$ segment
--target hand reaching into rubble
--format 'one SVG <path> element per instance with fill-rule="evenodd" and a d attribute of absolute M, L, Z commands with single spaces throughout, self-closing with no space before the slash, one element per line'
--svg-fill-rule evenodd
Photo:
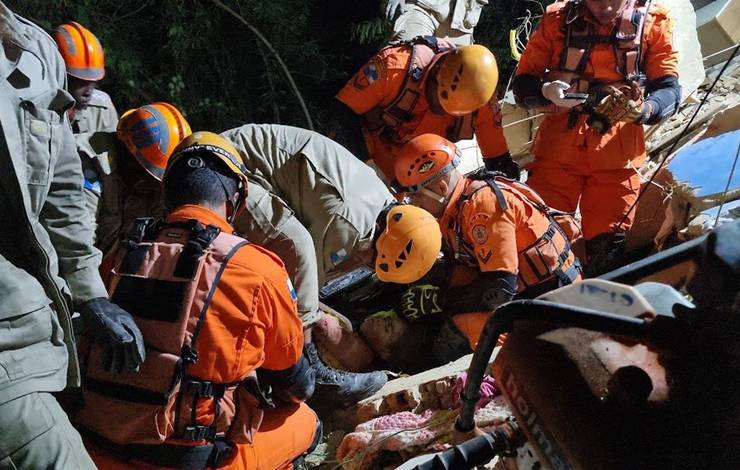
<path fill-rule="evenodd" d="M 439 297 L 441 288 L 431 285 L 426 284 L 424 285 L 415 285 L 410 287 L 402 294 L 400 308 L 402 313 L 408 321 L 413 321 L 423 316 L 442 312 Z"/>

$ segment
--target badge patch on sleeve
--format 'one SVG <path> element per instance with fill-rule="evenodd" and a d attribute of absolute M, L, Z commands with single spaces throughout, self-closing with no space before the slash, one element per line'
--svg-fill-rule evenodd
<path fill-rule="evenodd" d="M 485 244 L 488 239 L 488 233 L 486 227 L 483 225 L 475 225 L 471 231 L 473 240 L 479 244 Z"/>
<path fill-rule="evenodd" d="M 354 76 L 353 85 L 356 89 L 361 90 L 366 88 L 377 80 L 383 76 L 383 65 L 377 59 L 373 59 L 365 65 L 361 71 Z"/>
<path fill-rule="evenodd" d="M 291 281 L 290 278 L 287 278 L 287 286 L 290 293 L 291 299 L 291 300 L 296 301 L 297 299 L 297 294 L 295 291 Z"/>
<path fill-rule="evenodd" d="M 343 248 L 339 250 L 340 251 L 330 253 L 330 259 L 331 263 L 335 266 L 341 262 L 349 258 L 349 253 L 348 255 L 347 251 Z"/>

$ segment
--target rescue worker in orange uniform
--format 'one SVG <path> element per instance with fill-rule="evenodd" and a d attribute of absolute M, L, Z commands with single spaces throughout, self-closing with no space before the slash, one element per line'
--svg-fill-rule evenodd
<path fill-rule="evenodd" d="M 490 312 L 498 306 L 514 297 L 530 298 L 580 279 L 580 264 L 572 252 L 570 242 L 574 235 L 565 230 L 555 219 L 555 215 L 536 193 L 525 185 L 492 172 L 464 176 L 456 169 L 460 155 L 455 145 L 441 136 L 424 134 L 413 139 L 405 145 L 395 163 L 395 179 L 412 203 L 425 209 L 438 218 L 448 257 L 461 265 L 450 279 L 449 292 L 442 294 L 438 287 L 419 285 L 410 287 L 403 296 L 401 310 L 407 318 L 414 319 L 426 314 L 444 312 L 453 315 L 452 324 L 469 339 L 470 346 L 474 345 Z"/>
<path fill-rule="evenodd" d="M 124 112 L 117 126 L 114 151 L 110 152 L 110 172 L 103 180 L 102 193 L 97 216 L 96 246 L 106 254 L 120 238 L 130 233 L 136 219 L 142 217 L 151 217 L 160 218 L 164 213 L 161 183 L 169 156 L 181 140 L 191 134 L 191 129 L 187 121 L 173 105 L 163 102 L 158 102 Z"/>
<path fill-rule="evenodd" d="M 179 144 L 168 164 L 162 181 L 168 213 L 164 221 L 155 223 L 153 219 L 140 219 L 126 244 L 121 244 L 113 254 L 114 267 L 105 274 L 110 296 L 130 308 L 144 335 L 148 356 L 138 373 L 113 374 L 104 367 L 107 359 L 95 345 L 90 352 L 84 388 L 85 403 L 77 418 L 78 426 L 98 468 L 190 468 L 271 469 L 287 468 L 321 438 L 317 416 L 304 402 L 313 392 L 312 370 L 303 356 L 303 328 L 297 313 L 296 297 L 282 262 L 272 253 L 233 234 L 232 220 L 245 206 L 247 194 L 247 171 L 238 152 L 228 141 L 210 132 L 196 132 Z"/>
<path fill-rule="evenodd" d="M 503 172 L 517 180 L 519 176 L 519 167 L 511 158 L 503 133 L 502 118 L 495 93 L 499 75 L 495 58 L 488 49 L 480 45 L 471 45 L 455 48 L 442 40 L 424 36 L 410 41 L 389 45 L 369 60 L 342 89 L 335 97 L 353 112 L 336 111 L 342 120 L 341 131 L 337 130 L 337 139 L 361 159 L 371 158 L 388 180 L 393 179 L 393 163 L 402 145 L 412 138 L 424 133 L 436 133 L 454 141 L 476 137 L 488 169 Z M 361 116 L 361 126 L 351 126 L 352 113 Z"/>
<path fill-rule="evenodd" d="M 640 181 L 637 170 L 643 165 L 646 157 L 643 124 L 656 124 L 674 113 L 680 101 L 677 64 L 677 51 L 673 48 L 671 19 L 666 9 L 655 2 L 644 0 L 571 0 L 556 2 L 549 6 L 537 29 L 532 35 L 517 67 L 513 90 L 519 104 L 547 112 L 531 147 L 535 158 L 527 183 L 540 194 L 548 205 L 564 211 L 574 211 L 580 205 L 590 267 L 586 271 L 595 274 L 612 268 L 623 252 L 625 234 L 632 224 L 635 212 L 626 213 L 638 196 Z"/>
<path fill-rule="evenodd" d="M 97 37 L 85 27 L 76 22 L 70 22 L 60 26 L 51 33 L 65 62 L 68 81 L 67 87 L 76 102 L 69 116 L 83 170 L 84 178 L 83 191 L 91 221 L 95 222 L 101 197 L 104 178 L 111 173 L 109 161 L 109 153 L 114 145 L 114 135 L 118 121 L 118 115 L 109 95 L 98 88 L 98 84 L 105 76 L 105 62 L 104 51 Z"/>

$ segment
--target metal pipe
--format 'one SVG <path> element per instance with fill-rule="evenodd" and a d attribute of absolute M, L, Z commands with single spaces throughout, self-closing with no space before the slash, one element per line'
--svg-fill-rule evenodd
<path fill-rule="evenodd" d="M 490 357 L 501 333 L 510 331 L 514 322 L 524 320 L 541 321 L 564 326 L 574 327 L 634 338 L 646 337 L 648 321 L 643 319 L 625 316 L 597 310 L 561 304 L 549 301 L 528 299 L 509 302 L 496 309 L 485 324 L 469 367 L 467 375 L 468 380 L 461 397 L 461 410 L 455 426 L 458 431 L 469 432 L 475 427 L 474 416 L 475 406 L 480 397 L 479 389 L 488 366 Z"/>
<path fill-rule="evenodd" d="M 696 239 L 689 241 L 627 265 L 602 275 L 597 278 L 599 279 L 627 284 L 633 284 L 641 279 L 682 263 L 696 258 L 701 255 L 706 238 L 705 235 Z"/>
<path fill-rule="evenodd" d="M 496 456 L 504 452 L 510 452 L 522 446 L 526 441 L 526 437 L 517 424 L 512 422 L 497 427 L 493 432 L 478 436 L 435 456 L 429 460 L 416 466 L 413 470 L 453 470 L 474 468 L 487 463 Z"/>

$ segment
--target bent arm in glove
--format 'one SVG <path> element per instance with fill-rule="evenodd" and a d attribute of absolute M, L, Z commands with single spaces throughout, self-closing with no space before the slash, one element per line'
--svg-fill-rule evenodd
<path fill-rule="evenodd" d="M 315 384 L 315 371 L 310 365 L 305 356 L 301 356 L 298 362 L 294 365 L 286 369 L 277 371 L 262 368 L 258 370 L 258 374 L 259 382 L 264 385 L 268 385 L 272 388 L 273 396 L 286 403 L 297 403 L 306 401 L 313 395 Z"/>
<path fill-rule="evenodd" d="M 521 170 L 518 164 L 514 161 L 509 153 L 493 158 L 484 158 L 484 163 L 486 170 L 503 173 L 506 177 L 519 181 L 521 174 Z"/>
<path fill-rule="evenodd" d="M 445 294 L 444 310 L 450 314 L 455 314 L 482 311 L 492 311 L 500 305 L 511 300 L 516 293 L 517 280 L 515 274 L 499 271 L 481 273 L 480 278 L 468 285 L 463 287 L 450 288 Z"/>
<path fill-rule="evenodd" d="M 543 82 L 540 78 L 530 74 L 522 74 L 514 77 L 512 84 L 512 88 L 516 103 L 528 109 L 547 106 L 552 103 L 545 98 L 542 92 L 542 86 Z"/>
<path fill-rule="evenodd" d="M 679 106 L 681 98 L 681 88 L 677 78 L 674 76 L 665 76 L 648 82 L 646 86 L 646 92 L 647 98 L 644 104 L 644 108 L 638 121 L 638 123 L 653 125 L 658 123 L 674 114 L 677 110 Z"/>
<path fill-rule="evenodd" d="M 610 87 L 608 95 L 597 104 L 588 120 L 588 124 L 603 133 L 618 122 L 633 122 L 639 124 L 653 125 L 672 115 L 677 109 L 680 102 L 680 86 L 676 77 L 672 76 L 665 76 L 648 83 L 646 87 L 647 100 L 643 100 L 640 89 L 631 89 Z"/>
<path fill-rule="evenodd" d="M 137 372 L 145 359 L 145 348 L 143 336 L 131 315 L 117 305 L 112 303 L 106 298 L 101 297 L 89 300 L 79 305 L 78 310 L 83 318 L 87 328 L 105 348 L 104 366 L 107 370 L 119 373 L 124 371 Z"/>

